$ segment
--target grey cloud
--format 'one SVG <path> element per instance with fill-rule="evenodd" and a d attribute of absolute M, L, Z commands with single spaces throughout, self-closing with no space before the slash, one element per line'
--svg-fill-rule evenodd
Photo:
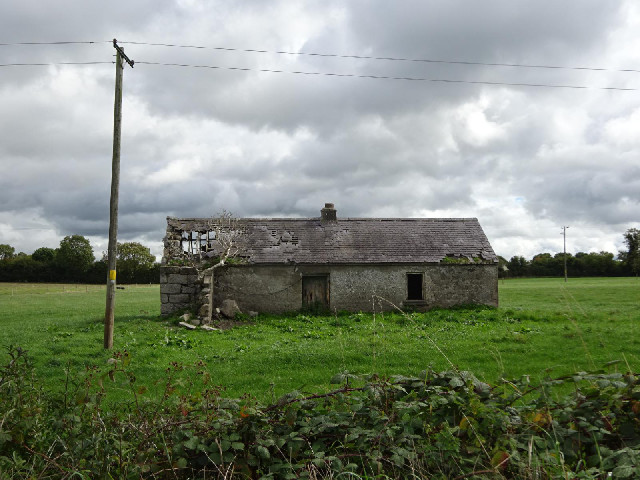
<path fill-rule="evenodd" d="M 595 172 L 563 173 L 546 176 L 533 182 L 529 192 L 529 207 L 535 215 L 595 222 L 620 224 L 637 220 L 637 213 L 640 209 L 640 203 L 637 198 L 637 193 L 640 189 L 640 173 L 636 170 L 635 174 L 625 176 L 623 172 L 617 173 L 603 171 Z"/>
<path fill-rule="evenodd" d="M 3 33 L 9 38 L 19 41 L 35 41 L 96 40 L 96 34 L 99 40 L 110 40 L 120 32 L 134 31 L 142 25 L 151 22 L 154 18 L 163 14 L 173 3 L 166 0 L 145 0 L 133 2 L 116 0 L 106 3 L 94 0 L 79 2 L 71 0 L 60 0 L 53 3 L 45 3 L 35 0 L 22 0 L 18 2 L 3 2 L 0 8 L 0 15 L 3 19 Z"/>
<path fill-rule="evenodd" d="M 620 10 L 609 4 L 594 0 L 557 2 L 549 0 L 534 3 L 524 2 L 506 2 L 498 0 L 471 3 L 461 0 L 445 2 L 421 1 L 414 0 L 403 4 L 403 9 L 386 2 L 372 10 L 369 2 L 359 1 L 351 9 L 351 28 L 355 36 L 366 40 L 372 49 L 383 54 L 390 54 L 395 50 L 406 52 L 416 55 L 433 52 L 444 52 L 461 60 L 484 61 L 507 59 L 520 61 L 529 58 L 558 58 L 568 53 L 579 53 L 587 51 L 599 42 L 597 32 L 605 31 L 614 22 L 619 21 Z"/>

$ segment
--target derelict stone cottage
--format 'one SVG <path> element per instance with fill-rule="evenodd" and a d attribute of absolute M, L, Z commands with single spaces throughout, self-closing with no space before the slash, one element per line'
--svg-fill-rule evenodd
<path fill-rule="evenodd" d="M 338 218 L 333 204 L 327 203 L 318 218 L 256 219 L 237 219 L 225 228 L 234 232 L 235 258 L 214 272 L 213 304 L 218 307 L 224 299 L 235 299 L 241 310 L 276 313 L 313 309 L 336 311 L 371 311 L 378 308 L 391 309 L 393 304 L 401 308 L 425 309 L 466 304 L 498 305 L 497 257 L 476 218 L 447 218 Z M 161 312 L 166 315 L 186 307 L 202 312 L 208 305 L 210 288 L 202 271 L 220 257 L 222 247 L 217 244 L 224 232 L 217 227 L 214 219 L 180 219 L 168 217 L 161 275 Z"/>

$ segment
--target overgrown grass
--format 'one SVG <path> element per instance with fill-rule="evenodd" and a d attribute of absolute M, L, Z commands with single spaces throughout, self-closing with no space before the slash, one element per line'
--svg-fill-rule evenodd
<path fill-rule="evenodd" d="M 129 286 L 117 292 L 114 349 L 131 352 L 134 374 L 148 384 L 162 381 L 170 361 L 189 364 L 204 360 L 213 381 L 227 388 L 226 396 L 236 397 L 248 392 L 266 403 L 291 390 L 314 392 L 327 390 L 329 379 L 338 372 L 414 375 L 430 366 L 437 371 L 455 367 L 473 372 L 481 380 L 492 383 L 502 378 L 518 378 L 525 375 L 541 379 L 549 370 L 555 376 L 582 370 L 592 370 L 610 361 L 620 361 L 619 370 L 639 370 L 640 337 L 636 334 L 640 317 L 640 281 L 635 278 L 572 279 L 566 284 L 560 279 L 508 280 L 499 282 L 501 305 L 498 309 L 474 307 L 404 315 L 400 313 L 350 314 L 316 317 L 304 315 L 264 316 L 230 330 L 216 332 L 186 331 L 159 317 L 159 286 Z M 93 365 L 104 366 L 113 353 L 103 350 L 104 287 L 0 284 L 0 346 L 14 344 L 27 349 L 34 360 L 38 376 L 51 387 L 63 388 L 66 369 L 76 370 Z"/>

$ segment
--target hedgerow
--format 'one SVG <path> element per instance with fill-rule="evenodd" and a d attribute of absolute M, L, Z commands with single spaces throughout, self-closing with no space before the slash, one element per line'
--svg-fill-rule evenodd
<path fill-rule="evenodd" d="M 185 366 L 174 363 L 168 367 L 161 395 L 152 396 L 129 370 L 131 358 L 127 352 L 116 353 L 106 368 L 88 368 L 83 372 L 68 372 L 67 383 L 61 394 L 43 390 L 37 381 L 28 354 L 20 348 L 9 347 L 9 362 L 0 369 L 0 478 L 68 479 L 75 478 L 261 478 L 268 479 L 325 478 L 432 478 L 452 479 L 483 478 L 565 479 L 640 478 L 640 375 L 629 373 L 584 372 L 531 384 L 527 378 L 490 385 L 480 381 L 468 372 L 454 370 L 441 372 L 428 370 L 415 377 L 359 378 L 345 372 L 334 376 L 335 391 L 309 395 L 292 392 L 271 405 L 260 405 L 253 397 L 225 398 L 223 388 L 212 383 L 204 364 Z M 116 403 L 109 401 L 110 389 L 127 389 L 130 401 Z"/>

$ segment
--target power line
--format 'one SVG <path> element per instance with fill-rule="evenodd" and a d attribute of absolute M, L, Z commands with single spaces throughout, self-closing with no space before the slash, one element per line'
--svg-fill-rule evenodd
<path fill-rule="evenodd" d="M 0 43 L 0 47 L 17 46 L 39 46 L 52 45 L 56 46 L 63 45 L 85 45 L 89 44 L 92 45 L 104 43 L 111 43 L 111 41 L 53 41 L 51 42 L 24 42 Z M 6 63 L 0 64 L 0 67 L 34 66 L 46 66 L 69 65 L 88 65 L 111 64 L 115 62 L 99 61 L 91 61 L 87 62 L 26 62 Z"/>
<path fill-rule="evenodd" d="M 581 89 L 620 91 L 638 91 L 638 88 L 616 87 L 597 87 L 573 85 L 550 84 L 536 83 L 520 83 L 448 79 L 441 79 L 417 77 L 404 77 L 373 75 L 332 73 L 323 72 L 290 71 L 270 69 L 258 69 L 242 67 L 226 67 L 220 66 L 154 62 L 136 61 L 136 64 L 160 66 L 185 67 L 192 68 L 242 71 L 268 73 L 282 73 L 313 76 L 322 76 L 371 79 L 382 80 L 396 80 L 441 83 L 464 84 L 474 84 L 498 86 L 510 86 L 548 88 Z"/>
<path fill-rule="evenodd" d="M 272 69 L 260 69 L 240 67 L 226 67 L 220 66 L 138 61 L 139 64 L 208 69 L 270 73 L 285 73 L 299 75 L 373 79 L 380 80 L 413 81 L 437 83 L 465 84 L 524 87 L 593 90 L 626 91 L 638 91 L 638 88 L 622 87 L 598 87 L 578 85 L 518 82 L 510 82 L 488 81 L 435 78 L 355 74 L 348 74 L 324 72 L 291 71 Z M 145 45 L 203 49 L 208 48 L 220 50 L 266 53 L 282 53 L 294 55 L 309 55 L 348 58 L 366 58 L 378 60 L 417 61 L 445 63 L 458 63 L 471 65 L 512 66 L 521 66 L 529 68 L 562 68 L 604 71 L 608 69 L 599 69 L 584 67 L 537 66 L 514 64 L 494 64 L 478 62 L 464 62 L 406 59 L 387 57 L 372 57 L 349 55 L 321 54 L 317 53 L 273 52 L 249 49 L 242 50 L 223 47 L 211 47 L 165 44 L 156 44 L 141 42 L 119 42 L 140 45 Z M 92 61 L 88 62 L 21 62 L 0 64 L 0 67 L 77 65 L 90 65 L 113 64 L 113 61 Z M 86 41 L 88 42 L 24 42 L 11 44 L 5 43 L 0 46 L 17 45 L 31 45 L 92 44 L 104 42 Z M 640 71 L 628 69 L 619 71 Z"/>
<path fill-rule="evenodd" d="M 539 64 L 508 63 L 434 59 L 372 56 L 362 55 L 307 52 L 296 52 L 280 50 L 250 49 L 244 49 L 229 47 L 225 47 L 160 43 L 129 41 L 120 41 L 119 44 L 126 44 L 148 46 L 158 46 L 176 48 L 205 49 L 235 52 L 279 54 L 283 55 L 354 59 L 405 62 L 464 65 L 471 66 L 485 66 L 539 69 L 557 69 L 606 72 L 640 73 L 640 69 L 617 69 L 601 67 L 575 66 L 570 66 Z M 65 41 L 43 42 L 24 42 L 0 43 L 0 46 L 70 45 L 91 44 L 112 43 L 111 39 L 103 41 Z"/>
<path fill-rule="evenodd" d="M 24 42 L 4 43 L 0 43 L 0 46 L 27 46 L 50 45 L 69 45 L 88 44 L 111 43 L 111 41 L 56 41 L 54 42 Z"/>
<path fill-rule="evenodd" d="M 430 63 L 443 64 L 455 64 L 473 66 L 491 66 L 538 69 L 558 69 L 592 71 L 601 71 L 635 73 L 640 73 L 640 69 L 616 69 L 597 67 L 575 66 L 544 65 L 512 63 L 500 63 L 451 60 L 413 58 L 368 56 L 364 55 L 347 55 L 327 53 L 305 52 L 298 52 L 257 49 L 243 49 L 227 47 L 215 47 L 192 45 L 188 45 L 126 41 L 119 42 L 124 44 L 171 47 L 175 48 L 208 49 L 222 51 L 253 53 L 263 53 L 302 56 L 372 60 L 406 62 Z"/>
<path fill-rule="evenodd" d="M 91 61 L 89 62 L 58 62 L 36 63 L 14 63 L 0 64 L 0 67 L 25 66 L 46 66 L 69 65 L 90 65 L 109 64 L 113 64 L 113 61 Z"/>

